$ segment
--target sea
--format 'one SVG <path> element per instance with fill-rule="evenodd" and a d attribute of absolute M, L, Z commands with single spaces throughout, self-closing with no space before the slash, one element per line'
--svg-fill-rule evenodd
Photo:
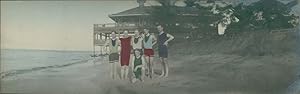
<path fill-rule="evenodd" d="M 7 73 L 13 73 L 25 71 L 37 70 L 45 68 L 53 67 L 57 67 L 64 66 L 80 62 L 83 62 L 92 58 L 90 55 L 93 53 L 90 51 L 66 51 L 46 50 L 34 50 L 14 49 L 1 49 L 1 72 L 2 74 Z"/>

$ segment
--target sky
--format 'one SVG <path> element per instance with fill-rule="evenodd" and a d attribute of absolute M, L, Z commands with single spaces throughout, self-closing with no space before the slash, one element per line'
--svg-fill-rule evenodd
<path fill-rule="evenodd" d="M 1 1 L 1 49 L 28 49 L 51 50 L 64 50 L 89 51 L 93 50 L 93 34 L 93 24 L 115 23 L 107 16 L 110 14 L 117 13 L 128 9 L 133 8 L 138 6 L 136 0 L 115 0 L 111 1 L 107 0 L 101 1 Z M 147 0 L 146 5 L 155 5 L 158 3 L 151 1 Z M 300 14 L 300 7 L 298 4 L 295 8 L 297 13 Z"/>
<path fill-rule="evenodd" d="M 93 39 L 92 35 L 93 31 L 93 24 L 113 23 L 115 22 L 108 17 L 109 14 L 117 13 L 131 8 L 137 7 L 139 5 L 134 0 L 130 1 L 1 1 L 1 49 L 28 49 L 51 50 L 79 50 L 88 51 L 93 49 L 93 45 L 92 43 Z M 147 2 L 148 6 L 152 4 L 151 2 Z"/>

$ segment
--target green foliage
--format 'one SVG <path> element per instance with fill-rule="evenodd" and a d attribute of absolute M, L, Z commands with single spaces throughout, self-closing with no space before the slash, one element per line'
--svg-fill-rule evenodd
<path fill-rule="evenodd" d="M 290 20 L 289 12 L 290 14 L 290 9 L 282 3 L 276 0 L 260 0 L 260 1 L 253 3 L 247 6 L 241 4 L 235 7 L 237 17 L 241 20 L 240 21 L 237 25 L 242 28 L 246 28 L 265 29 L 273 29 L 290 28 L 293 26 L 287 22 Z M 253 15 L 258 12 L 263 12 L 263 20 L 256 20 L 256 17 Z"/>
<path fill-rule="evenodd" d="M 185 0 L 184 3 L 185 3 L 187 7 L 192 7 L 197 5 L 195 2 L 198 0 Z"/>
<path fill-rule="evenodd" d="M 164 29 L 168 31 L 173 31 L 173 29 L 177 28 L 175 27 L 176 21 L 175 19 L 177 18 L 177 13 L 175 7 L 177 7 L 170 4 L 172 3 L 169 3 L 173 0 L 155 0 L 163 6 L 158 7 L 154 7 L 154 9 L 150 12 L 151 16 L 150 16 L 152 20 L 153 21 L 157 24 L 161 24 L 165 26 Z"/>
<path fill-rule="evenodd" d="M 175 9 L 171 6 L 163 6 L 161 7 L 155 7 L 151 15 L 152 19 L 156 22 L 160 23 L 161 24 L 167 24 L 165 25 L 169 24 L 173 24 L 175 23 L 174 20 L 175 19 L 177 15 Z"/>
<path fill-rule="evenodd" d="M 294 26 L 288 22 L 294 18 L 293 16 L 289 14 L 291 10 L 291 7 L 284 4 L 276 0 L 260 0 L 260 1 L 253 3 L 249 5 L 240 4 L 234 7 L 231 5 L 229 5 L 225 7 L 216 7 L 218 11 L 223 12 L 228 9 L 232 9 L 234 10 L 234 14 L 233 15 L 237 17 L 240 21 L 237 23 L 233 23 L 228 26 L 228 29 L 237 30 L 241 31 L 246 30 L 252 29 L 257 30 L 268 29 L 266 30 L 277 29 L 291 28 Z M 211 24 L 206 22 L 212 22 L 216 20 L 221 20 L 222 18 L 222 13 L 218 14 L 212 14 L 211 12 L 206 14 L 210 15 L 214 15 L 216 17 L 210 17 L 206 16 L 209 21 L 205 21 L 199 20 L 199 23 L 209 24 Z M 186 2 L 187 7 L 196 7 L 196 8 L 209 11 L 213 7 L 203 7 L 199 5 L 197 5 L 189 4 L 194 0 L 186 0 L 185 4 Z M 256 17 L 254 13 L 262 12 L 263 20 L 257 20 L 257 15 Z M 199 19 L 203 19 L 202 15 Z M 214 18 L 215 19 L 210 19 L 210 18 Z"/>
<path fill-rule="evenodd" d="M 267 30 L 276 29 L 291 28 L 293 27 L 292 23 L 287 22 L 296 17 L 293 17 L 289 14 L 291 9 L 290 8 L 290 7 L 276 0 L 261 0 L 257 2 L 253 3 L 249 5 L 240 4 L 236 6 L 229 5 L 225 7 L 217 7 L 217 8 L 221 13 L 217 14 L 213 14 L 210 10 L 212 9 L 212 5 L 211 7 L 205 7 L 200 5 L 194 2 L 201 0 L 185 0 L 186 7 L 194 7 L 199 9 L 199 17 L 194 20 L 193 24 L 197 26 L 197 27 L 202 30 L 199 31 L 209 31 L 214 30 L 215 27 L 210 27 L 209 25 L 213 23 L 222 19 L 223 17 L 222 13 L 226 10 L 231 9 L 234 11 L 233 15 L 237 17 L 239 20 L 239 22 L 230 24 L 227 29 L 230 31 L 231 30 L 238 31 L 251 30 L 249 29 L 256 30 Z M 153 11 L 151 13 L 151 17 L 154 22 L 161 24 L 166 25 L 165 29 L 172 30 L 180 30 L 180 27 L 175 25 L 176 23 L 180 23 L 181 22 L 176 10 L 175 6 L 170 5 L 170 1 L 173 1 L 171 0 L 156 0 L 163 6 L 159 7 L 154 7 Z M 263 19 L 259 20 L 257 20 L 257 15 L 254 14 L 260 12 L 262 12 Z"/>

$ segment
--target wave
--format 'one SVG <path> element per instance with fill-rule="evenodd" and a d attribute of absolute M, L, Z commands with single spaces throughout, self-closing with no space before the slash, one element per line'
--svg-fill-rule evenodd
<path fill-rule="evenodd" d="M 8 76 L 13 76 L 17 75 L 31 72 L 36 71 L 48 69 L 53 68 L 60 68 L 70 66 L 76 64 L 85 63 L 89 61 L 91 59 L 85 59 L 87 60 L 83 60 L 75 62 L 65 64 L 57 65 L 44 66 L 40 67 L 36 67 L 28 69 L 13 70 L 9 71 L 3 72 L 0 73 L 1 78 L 10 77 Z"/>

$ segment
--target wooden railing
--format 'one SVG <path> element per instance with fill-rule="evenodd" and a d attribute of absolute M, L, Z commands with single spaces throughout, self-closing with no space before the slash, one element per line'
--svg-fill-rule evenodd
<path fill-rule="evenodd" d="M 140 27 L 135 24 L 128 23 L 124 23 L 118 24 L 120 23 L 116 24 L 118 23 L 108 23 L 106 24 L 94 24 L 94 32 L 99 33 L 108 33 L 114 30 L 114 31 L 118 31 L 117 32 L 121 30 L 121 31 L 124 30 L 130 30 L 128 31 L 135 29 L 139 28 Z"/>
<path fill-rule="evenodd" d="M 118 23 L 119 24 L 115 23 L 109 23 L 105 24 L 94 24 L 94 45 L 96 46 L 100 46 L 104 44 L 107 38 L 108 40 L 109 36 L 110 38 L 109 33 L 110 35 L 111 31 L 115 31 L 120 34 L 120 32 L 125 31 L 123 30 L 128 30 L 129 33 L 133 33 L 135 29 L 137 29 L 140 27 L 135 24 L 127 23 L 120 23 L 122 24 Z M 107 33 L 108 35 L 106 35 Z"/>
<path fill-rule="evenodd" d="M 115 23 L 109 23 L 105 24 L 95 24 L 93 25 L 97 28 L 101 28 L 112 27 L 120 27 L 133 26 L 138 26 L 136 24 L 128 23 L 123 23 L 119 24 Z"/>
<path fill-rule="evenodd" d="M 94 28 L 101 28 L 112 27 L 116 27 L 118 25 L 115 23 L 109 23 L 105 24 L 94 24 Z"/>

